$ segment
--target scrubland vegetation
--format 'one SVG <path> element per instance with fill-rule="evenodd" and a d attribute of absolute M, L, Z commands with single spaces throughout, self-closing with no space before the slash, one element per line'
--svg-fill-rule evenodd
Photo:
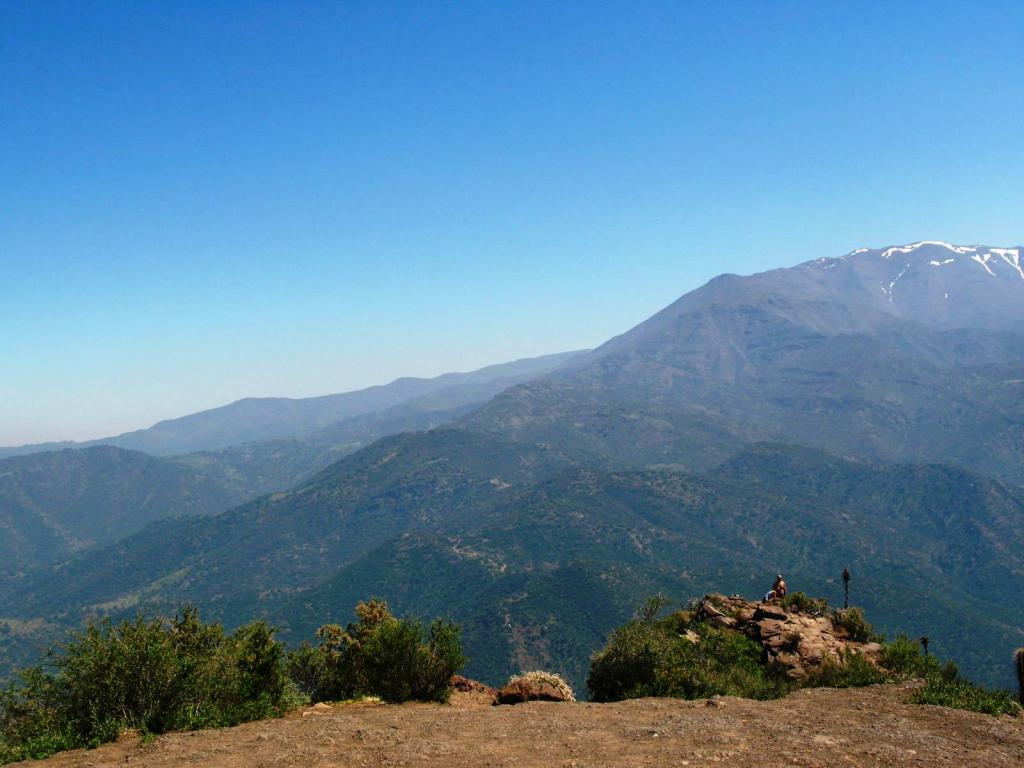
<path fill-rule="evenodd" d="M 394 703 L 412 700 L 446 702 L 451 694 L 450 678 L 466 663 L 461 648 L 458 626 L 436 619 L 427 630 L 418 620 L 393 618 L 385 602 L 373 600 L 356 605 L 357 621 L 344 628 L 337 625 L 325 625 L 318 630 L 319 646 L 304 645 L 288 656 L 288 672 L 311 701 L 338 701 L 369 695 Z"/>
<path fill-rule="evenodd" d="M 41 665 L 27 669 L 0 694 L 0 762 L 42 757 L 64 749 L 96 746 L 132 729 L 145 736 L 176 730 L 221 727 L 281 715 L 304 704 L 374 696 L 392 704 L 410 700 L 446 702 L 451 694 L 451 678 L 465 663 L 458 626 L 438 619 L 425 627 L 419 620 L 393 617 L 384 601 L 372 600 L 355 606 L 356 621 L 345 626 L 325 625 L 317 631 L 317 642 L 287 652 L 266 623 L 254 622 L 227 634 L 219 624 L 202 622 L 196 610 L 188 608 L 172 619 L 138 617 L 118 623 L 103 620 L 75 633 Z M 847 687 L 920 680 L 910 699 L 912 703 L 941 705 L 994 715 L 1020 713 L 1020 706 L 1008 692 L 987 690 L 962 679 L 955 664 L 922 653 L 918 643 L 902 636 L 884 643 L 858 609 L 832 610 L 826 602 L 796 594 L 782 604 L 813 616 L 828 616 L 847 636 L 860 642 L 883 642 L 875 661 L 851 654 L 797 682 L 765 660 L 762 644 L 739 631 L 713 626 L 691 608 L 660 617 L 663 601 L 651 600 L 633 621 L 618 629 L 593 657 L 587 682 L 591 699 L 600 702 L 652 696 L 694 698 L 727 695 L 756 699 L 776 699 L 799 687 Z M 570 688 L 556 674 L 535 672 L 516 679 L 545 682 L 565 692 L 566 701 L 575 700 Z"/>
<path fill-rule="evenodd" d="M 116 739 L 123 731 L 136 730 L 145 735 L 181 730 L 227 726 L 277 716 L 308 702 L 375 696 L 392 703 L 410 700 L 446 701 L 450 693 L 450 678 L 464 664 L 457 626 L 437 620 L 427 631 L 415 620 L 393 618 L 384 602 L 372 601 L 356 606 L 357 622 L 344 628 L 328 624 L 319 631 L 320 646 L 304 646 L 290 653 L 274 637 L 274 629 L 261 622 L 250 623 L 227 635 L 220 625 L 203 623 L 194 609 L 186 609 L 172 620 L 139 617 L 116 624 L 105 620 L 75 634 L 42 665 L 27 669 L 0 694 L 0 763 L 45 756 L 64 749 L 93 746 Z"/>
<path fill-rule="evenodd" d="M 990 690 L 963 679 L 953 661 L 941 662 L 933 655 L 925 655 L 918 643 L 902 635 L 886 643 L 856 608 L 835 611 L 825 602 L 798 593 L 782 601 L 783 607 L 798 609 L 811 615 L 829 616 L 836 627 L 845 630 L 850 638 L 862 642 L 881 642 L 882 647 L 876 664 L 859 655 L 848 655 L 839 663 L 828 664 L 805 680 L 797 681 L 788 678 L 782 670 L 764 662 L 762 644 L 739 632 L 717 628 L 699 619 L 695 610 L 683 610 L 658 618 L 659 603 L 649 603 L 637 618 L 615 632 L 603 649 L 594 655 L 586 684 L 594 701 L 610 701 L 651 696 L 670 696 L 690 699 L 724 695 L 756 699 L 780 698 L 798 687 L 851 687 L 919 680 L 924 684 L 911 695 L 911 703 L 939 705 L 994 715 L 1020 713 L 1020 707 L 1008 691 Z"/>

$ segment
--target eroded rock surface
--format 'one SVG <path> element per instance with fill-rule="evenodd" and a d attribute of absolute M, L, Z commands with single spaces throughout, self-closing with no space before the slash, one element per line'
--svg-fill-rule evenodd
<path fill-rule="evenodd" d="M 498 690 L 495 704 L 516 704 L 531 701 L 566 702 L 571 700 L 566 696 L 564 692 L 554 685 L 543 680 L 513 680 Z"/>
<path fill-rule="evenodd" d="M 785 608 L 778 602 L 752 602 L 737 596 L 708 595 L 700 603 L 699 614 L 711 625 L 741 632 L 761 643 L 764 648 L 767 662 L 781 666 L 789 677 L 798 681 L 819 670 L 829 662 L 840 663 L 847 654 L 862 655 L 873 663 L 881 650 L 880 644 L 858 642 L 848 638 L 844 630 L 836 626 L 830 616 L 809 614 L 793 608 Z"/>

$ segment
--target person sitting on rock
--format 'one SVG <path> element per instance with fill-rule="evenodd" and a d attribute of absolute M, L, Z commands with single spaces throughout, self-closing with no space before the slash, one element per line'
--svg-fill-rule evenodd
<path fill-rule="evenodd" d="M 788 591 L 787 585 L 783 578 L 782 574 L 778 574 L 772 588 L 778 598 L 781 599 L 785 597 Z"/>
<path fill-rule="evenodd" d="M 765 595 L 764 602 L 770 602 L 776 599 L 784 598 L 787 592 L 787 586 L 781 573 L 776 578 L 770 591 Z"/>

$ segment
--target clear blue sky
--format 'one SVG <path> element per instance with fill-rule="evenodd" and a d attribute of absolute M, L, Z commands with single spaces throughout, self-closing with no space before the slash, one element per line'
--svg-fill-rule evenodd
<path fill-rule="evenodd" d="M 1019 2 L 396 3 L 212 2 L 0 2 L 0 444 L 107 435 L 252 395 L 306 396 L 598 344 L 720 272 L 748 273 L 854 249 L 924 239 L 1011 244 L 1024 242 L 1024 6 Z"/>

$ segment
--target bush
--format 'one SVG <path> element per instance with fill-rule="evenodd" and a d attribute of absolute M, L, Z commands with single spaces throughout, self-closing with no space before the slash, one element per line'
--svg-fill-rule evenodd
<path fill-rule="evenodd" d="M 636 620 L 615 632 L 604 649 L 592 658 L 587 684 L 592 700 L 609 701 L 650 696 L 669 696 L 688 699 L 703 698 L 715 695 L 732 695 L 758 699 L 776 698 L 790 689 L 784 677 L 762 663 L 762 648 L 757 642 L 739 633 L 715 628 L 692 619 L 692 614 L 680 612 L 660 620 Z"/>
<path fill-rule="evenodd" d="M 291 675 L 313 701 L 337 701 L 363 696 L 376 696 L 388 702 L 400 702 L 410 700 L 447 701 L 451 695 L 450 678 L 466 663 L 461 648 L 459 628 L 453 624 L 438 620 L 426 632 L 419 621 L 394 618 L 383 601 L 372 600 L 355 606 L 357 621 L 344 628 L 337 625 L 325 625 L 316 632 L 321 641 L 318 647 L 303 646 L 288 656 L 288 667 Z"/>
<path fill-rule="evenodd" d="M 697 619 L 693 611 L 681 611 L 660 620 L 652 602 L 649 609 L 639 611 L 638 618 L 616 631 L 602 650 L 593 656 L 587 683 L 592 698 L 599 702 L 647 696 L 669 696 L 691 699 L 720 694 L 763 699 L 781 696 L 796 687 L 855 687 L 920 679 L 924 684 L 909 701 L 965 709 L 990 714 L 1014 713 L 1020 710 L 1007 691 L 989 691 L 962 679 L 955 664 L 922 653 L 919 643 L 903 635 L 882 646 L 876 660 L 850 652 L 842 659 L 828 664 L 799 683 L 787 679 L 764 662 L 762 645 L 743 634 L 729 629 L 718 629 Z M 796 593 L 782 600 L 785 607 L 818 616 L 831 615 L 835 624 L 844 629 L 850 639 L 861 642 L 882 641 L 858 608 L 833 612 L 825 602 Z"/>
<path fill-rule="evenodd" d="M 803 684 L 804 687 L 819 687 L 840 688 L 861 687 L 889 682 L 893 680 L 886 671 L 873 664 L 861 655 L 853 654 L 848 654 L 839 662 L 828 662 L 817 672 L 806 679 Z"/>
<path fill-rule="evenodd" d="M 813 616 L 830 616 L 833 612 L 826 599 L 813 598 L 802 592 L 795 592 L 781 599 L 780 604 L 783 608 L 801 612 Z"/>
<path fill-rule="evenodd" d="M 927 656 L 922 653 L 919 644 L 904 635 L 900 635 L 893 641 L 883 645 L 879 660 L 879 665 L 888 672 L 892 680 L 924 679 L 935 677 L 956 678 L 959 674 L 955 664 L 949 662 L 943 666 L 933 654 Z"/>
<path fill-rule="evenodd" d="M 876 632 L 873 626 L 866 619 L 861 608 L 851 607 L 835 611 L 832 617 L 833 624 L 836 628 L 844 630 L 848 639 L 857 642 L 867 643 L 872 642 L 882 642 L 885 638 Z"/>
<path fill-rule="evenodd" d="M 282 714 L 293 700 L 283 665 L 282 647 L 273 639 L 274 630 L 261 622 L 248 625 L 227 636 L 218 624 L 204 624 L 191 607 L 173 620 L 137 618 L 116 624 L 108 620 L 72 634 L 70 641 L 51 657 L 52 670 L 37 667 L 21 672 L 21 683 L 9 686 L 0 700 L 0 725 L 5 760 L 18 755 L 37 757 L 74 746 L 92 746 L 114 739 L 123 730 L 134 729 L 147 733 L 233 724 Z"/>
<path fill-rule="evenodd" d="M 422 625 L 418 622 L 409 620 L 394 620 L 381 625 L 364 645 L 367 686 L 365 693 L 378 696 L 386 702 L 400 702 L 410 700 L 447 702 L 451 695 L 450 679 L 464 664 L 457 628 L 440 620 L 433 623 L 426 638 Z"/>
<path fill-rule="evenodd" d="M 916 680 L 922 680 L 924 685 L 913 693 L 908 702 L 918 704 L 930 704 L 968 710 L 990 715 L 1017 714 L 1021 709 L 1009 692 L 1000 690 L 992 691 L 964 680 L 953 662 L 940 662 L 935 656 L 923 654 L 916 642 L 905 636 L 901 636 L 883 646 L 876 666 L 861 656 L 848 655 L 841 664 L 830 664 L 804 683 L 806 686 L 851 687 Z"/>
<path fill-rule="evenodd" d="M 927 680 L 924 686 L 913 693 L 909 701 L 916 704 L 928 704 L 967 710 L 990 715 L 1016 715 L 1020 713 L 1021 707 L 1009 692 L 1003 690 L 991 691 L 960 679 L 948 679 L 941 677 L 932 677 Z"/>
<path fill-rule="evenodd" d="M 18 760 L 43 758 L 58 751 L 75 747 L 78 743 L 68 726 L 58 720 L 56 709 L 56 693 L 53 689 L 53 680 L 39 668 L 31 668 L 20 672 L 21 685 L 11 682 L 0 694 L 0 764 Z"/>

